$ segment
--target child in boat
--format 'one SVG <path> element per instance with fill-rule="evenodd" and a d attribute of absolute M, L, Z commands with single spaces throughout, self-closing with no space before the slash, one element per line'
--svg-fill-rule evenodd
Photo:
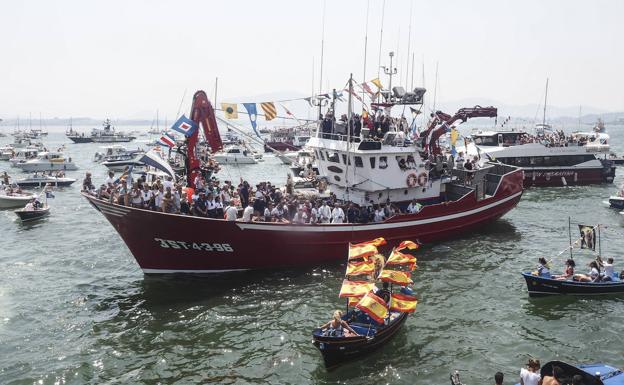
<path fill-rule="evenodd" d="M 323 331 L 323 335 L 330 336 L 340 337 L 344 337 L 357 336 L 358 334 L 350 327 L 346 321 L 342 320 L 343 311 L 337 310 L 333 312 L 333 319 L 320 327 Z"/>
<path fill-rule="evenodd" d="M 564 273 L 565 274 L 558 275 L 554 275 L 553 278 L 557 280 L 564 280 L 571 279 L 574 275 L 575 261 L 571 258 L 569 258 L 566 262 L 566 267 Z"/>
<path fill-rule="evenodd" d="M 550 271 L 548 267 L 548 263 L 544 257 L 540 257 L 538 261 L 539 263 L 537 267 L 537 275 L 542 276 L 550 276 Z"/>
<path fill-rule="evenodd" d="M 589 263 L 590 271 L 588 274 L 578 274 L 574 275 L 573 279 L 576 281 L 583 282 L 594 282 L 599 280 L 600 279 L 600 275 L 598 265 L 596 261 L 593 261 Z"/>

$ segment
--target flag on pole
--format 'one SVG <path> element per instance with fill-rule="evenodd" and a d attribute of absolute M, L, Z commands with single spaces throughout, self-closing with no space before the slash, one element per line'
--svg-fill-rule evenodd
<path fill-rule="evenodd" d="M 413 267 L 415 267 L 417 260 L 414 256 L 407 254 L 402 253 L 396 250 L 393 250 L 387 261 L 387 265 L 405 265 L 411 268 L 409 269 L 413 271 Z"/>
<path fill-rule="evenodd" d="M 161 138 L 157 140 L 157 143 L 168 147 L 171 148 L 175 145 L 175 138 L 171 135 L 168 133 L 164 133 L 164 134 Z"/>
<path fill-rule="evenodd" d="M 372 274 L 375 270 L 375 265 L 374 261 L 369 261 L 365 260 L 360 262 L 348 262 L 346 270 L 346 276 L 359 275 L 365 275 Z"/>
<path fill-rule="evenodd" d="M 349 297 L 355 297 L 362 296 L 372 290 L 374 286 L 374 282 L 360 281 L 350 281 L 346 279 L 343 281 L 341 289 L 339 295 L 340 298 Z"/>
<path fill-rule="evenodd" d="M 189 137 L 193 135 L 198 126 L 193 120 L 189 119 L 183 114 L 173 125 L 170 129 L 180 132 L 186 136 Z"/>
<path fill-rule="evenodd" d="M 379 79 L 380 78 L 376 78 L 372 80 L 371 79 L 371 84 L 372 83 L 380 89 L 384 88 L 383 87 L 382 84 Z"/>
<path fill-rule="evenodd" d="M 365 258 L 373 255 L 378 253 L 377 247 L 372 244 L 364 244 L 360 245 L 350 245 L 349 248 L 348 260 L 360 258 Z"/>
<path fill-rule="evenodd" d="M 452 156 L 456 156 L 457 153 L 456 148 L 456 144 L 459 134 L 458 130 L 453 126 L 451 128 L 450 140 L 451 148 L 451 152 Z"/>
<path fill-rule="evenodd" d="M 404 286 L 414 283 L 410 278 L 411 274 L 409 272 L 394 270 L 383 269 L 379 275 L 378 279 L 385 282 L 388 282 L 403 286 Z"/>
<path fill-rule="evenodd" d="M 150 166 L 154 167 L 166 173 L 173 178 L 175 178 L 175 173 L 167 161 L 163 159 L 159 156 L 157 152 L 152 149 L 143 155 L 138 161 Z"/>
<path fill-rule="evenodd" d="M 418 249 L 419 245 L 412 241 L 408 240 L 404 241 L 403 241 L 397 246 L 396 250 L 398 251 L 402 250 L 406 248 L 410 250 L 414 250 Z"/>
<path fill-rule="evenodd" d="M 581 238 L 581 248 L 587 248 L 595 251 L 596 241 L 596 230 L 594 226 L 584 225 L 578 224 Z"/>
<path fill-rule="evenodd" d="M 238 104 L 232 103 L 221 103 L 221 108 L 224 112 L 227 119 L 236 119 L 238 118 L 237 105 Z"/>
<path fill-rule="evenodd" d="M 388 314 L 388 309 L 386 304 L 384 300 L 371 292 L 368 292 L 359 302 L 356 307 L 367 314 L 378 323 L 383 323 Z"/>
<path fill-rule="evenodd" d="M 47 199 L 51 199 L 55 198 L 55 197 L 52 191 L 47 191 L 45 192 L 46 196 Z"/>
<path fill-rule="evenodd" d="M 372 98 L 374 97 L 376 93 L 374 92 L 373 91 L 370 87 L 366 82 L 365 82 L 361 84 L 361 86 L 370 96 Z"/>
<path fill-rule="evenodd" d="M 390 306 L 390 310 L 396 311 L 404 313 L 412 313 L 416 310 L 417 301 L 416 297 L 400 293 L 391 294 Z"/>
<path fill-rule="evenodd" d="M 247 110 L 252 127 L 254 131 L 259 138 L 261 138 L 260 135 L 257 130 L 257 111 L 256 104 L 254 103 L 243 103 L 244 108 Z"/>
<path fill-rule="evenodd" d="M 354 247 L 356 246 L 371 245 L 378 247 L 386 244 L 387 243 L 385 239 L 383 237 L 379 237 L 370 241 L 363 242 L 355 244 L 350 245 Z"/>
<path fill-rule="evenodd" d="M 273 102 L 265 102 L 260 104 L 265 114 L 265 119 L 268 121 L 272 120 L 277 117 L 277 113 L 275 105 Z"/>

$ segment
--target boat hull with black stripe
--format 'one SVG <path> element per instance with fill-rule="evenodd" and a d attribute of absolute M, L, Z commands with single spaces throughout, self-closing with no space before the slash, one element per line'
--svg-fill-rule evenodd
<path fill-rule="evenodd" d="M 530 272 L 522 273 L 526 282 L 529 296 L 534 297 L 553 295 L 600 295 L 624 293 L 624 281 L 614 277 L 612 281 L 592 282 L 583 282 L 568 280 L 560 280 L 534 275 Z"/>

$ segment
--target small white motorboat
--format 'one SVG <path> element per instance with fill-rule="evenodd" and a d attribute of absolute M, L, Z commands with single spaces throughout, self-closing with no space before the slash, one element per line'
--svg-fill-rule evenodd
<path fill-rule="evenodd" d="M 34 196 L 33 194 L 15 193 L 16 192 L 11 193 L 7 193 L 3 190 L 0 194 L 0 209 L 11 208 L 15 208 L 24 207 Z"/>
<path fill-rule="evenodd" d="M 16 164 L 16 166 L 26 172 L 51 171 L 77 170 L 79 168 L 72 161 L 71 157 L 69 158 L 65 158 L 63 153 L 57 152 L 40 152 L 36 158 L 27 161 L 23 163 Z"/>
<path fill-rule="evenodd" d="M 42 187 L 47 185 L 48 183 L 53 186 L 58 187 L 65 187 L 73 184 L 76 180 L 75 178 L 59 177 L 55 176 L 43 175 L 34 174 L 33 176 L 16 180 L 17 181 L 13 182 L 22 188 L 35 187 Z"/>
<path fill-rule="evenodd" d="M 39 153 L 39 149 L 35 148 L 28 147 L 26 148 L 20 149 L 16 152 L 15 156 L 9 159 L 9 161 L 14 168 L 18 163 L 23 163 L 31 159 L 35 159 L 38 153 Z"/>
<path fill-rule="evenodd" d="M 225 164 L 254 164 L 258 162 L 258 158 L 252 151 L 242 148 L 238 146 L 229 146 L 220 151 L 214 154 L 214 159 L 220 163 Z"/>

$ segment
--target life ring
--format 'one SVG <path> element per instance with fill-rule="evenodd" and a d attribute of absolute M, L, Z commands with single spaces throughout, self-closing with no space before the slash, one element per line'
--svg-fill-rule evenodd
<path fill-rule="evenodd" d="M 422 172 L 422 173 L 418 175 L 418 180 L 417 178 L 418 184 L 419 186 L 423 186 L 426 185 L 427 181 L 427 174 L 424 172 Z"/>
<path fill-rule="evenodd" d="M 411 173 L 407 176 L 406 183 L 408 187 L 413 187 L 417 184 L 418 180 L 418 178 L 416 174 L 415 173 Z"/>

